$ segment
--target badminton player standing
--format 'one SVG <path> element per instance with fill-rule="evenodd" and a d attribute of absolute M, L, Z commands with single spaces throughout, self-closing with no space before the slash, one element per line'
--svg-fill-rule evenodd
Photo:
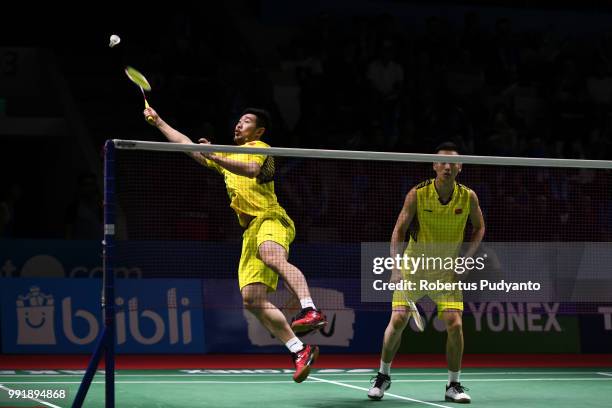
<path fill-rule="evenodd" d="M 485 230 L 484 222 L 477 196 L 473 190 L 455 182 L 456 178 L 461 171 L 461 164 L 437 162 L 432 165 L 436 175 L 436 179 L 426 180 L 410 190 L 396 223 L 391 240 L 391 255 L 400 254 L 410 226 L 410 240 L 404 253 L 409 256 L 420 256 L 421 251 L 416 249 L 421 245 L 435 245 L 434 250 L 445 252 L 441 257 L 458 255 L 449 253 L 449 248 L 457 248 L 463 241 L 468 217 L 473 227 L 471 239 L 463 258 L 468 258 L 473 256 L 482 240 Z M 445 401 L 464 403 L 472 401 L 459 380 L 464 345 L 462 326 L 462 315 L 463 307 L 462 294 L 459 290 L 446 292 L 442 291 L 409 292 L 415 302 L 424 296 L 428 296 L 437 304 L 438 316 L 445 324 L 447 333 L 446 355 L 449 373 L 449 378 L 445 394 Z M 384 334 L 380 368 L 368 393 L 369 399 L 380 400 L 391 384 L 390 371 L 391 363 L 399 348 L 403 331 L 408 324 L 411 314 L 408 306 L 408 302 L 400 292 L 394 291 L 391 317 Z M 457 147 L 452 143 L 444 143 L 436 149 L 438 154 L 458 155 Z M 453 280 L 453 271 L 428 271 L 430 282 L 432 274 L 445 280 Z M 395 270 L 393 280 L 400 281 L 399 271 Z"/>

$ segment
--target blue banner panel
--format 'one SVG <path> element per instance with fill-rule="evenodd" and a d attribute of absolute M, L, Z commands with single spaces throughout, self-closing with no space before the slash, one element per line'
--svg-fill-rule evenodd
<path fill-rule="evenodd" d="M 101 242 L 92 240 L 45 240 L 23 239 L 0 239 L 0 277 L 46 278 L 101 277 L 102 273 Z M 126 267 L 117 264 L 116 276 L 123 277 L 138 277 L 142 274 L 137 267 Z"/>
<path fill-rule="evenodd" d="M 0 279 L 0 287 L 2 326 L 2 349 L 6 353 L 91 353 L 102 326 L 100 299 L 102 284 L 101 279 L 70 279 L 20 278 L 20 279 Z M 115 304 L 116 310 L 116 344 L 118 353 L 190 353 L 205 352 L 204 337 L 201 281 L 185 279 L 121 279 L 117 281 Z"/>

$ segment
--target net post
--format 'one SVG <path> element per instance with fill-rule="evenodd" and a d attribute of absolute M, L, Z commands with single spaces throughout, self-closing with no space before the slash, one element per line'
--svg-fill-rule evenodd
<path fill-rule="evenodd" d="M 115 328 L 114 287 L 114 252 L 115 244 L 114 240 L 115 226 L 115 147 L 112 140 L 107 140 L 104 147 L 104 238 L 102 242 L 103 274 L 103 282 L 101 301 L 103 316 L 103 328 L 98 338 L 97 343 L 72 406 L 74 408 L 81 408 L 99 364 L 103 351 L 105 356 L 105 408 L 114 407 L 114 360 Z"/>
<path fill-rule="evenodd" d="M 103 253 L 103 294 L 102 301 L 105 337 L 104 341 L 105 355 L 105 408 L 114 407 L 115 396 L 114 391 L 115 347 L 115 315 L 114 272 L 115 230 L 115 218 L 116 213 L 115 202 L 115 147 L 112 140 L 107 140 L 105 144 L 104 177 L 104 230 Z"/>
<path fill-rule="evenodd" d="M 93 355 L 90 359 L 89 363 L 74 400 L 72 404 L 72 408 L 81 408 L 99 364 L 107 337 L 106 330 L 103 328 L 97 340 Z"/>

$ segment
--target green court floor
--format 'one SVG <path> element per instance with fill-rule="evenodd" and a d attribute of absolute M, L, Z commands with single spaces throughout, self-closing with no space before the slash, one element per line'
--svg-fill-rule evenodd
<path fill-rule="evenodd" d="M 367 400 L 366 392 L 375 369 L 315 369 L 303 384 L 295 384 L 291 378 L 291 370 L 268 369 L 261 370 L 119 370 L 116 374 L 116 406 L 133 408 L 146 407 L 234 407 L 245 408 L 264 407 L 268 408 L 293 407 L 323 408 L 382 407 L 451 407 L 459 405 L 444 401 L 445 370 L 436 369 L 398 369 L 392 371 L 392 386 L 381 402 Z M 461 382 L 468 387 L 473 400 L 471 407 L 544 407 L 548 408 L 577 407 L 610 407 L 612 403 L 612 368 L 600 369 L 464 369 Z M 70 407 L 83 373 L 78 371 L 62 370 L 20 371 L 0 370 L 0 407 Z M 84 406 L 89 407 L 104 407 L 104 378 L 101 372 L 95 378 Z M 65 390 L 69 396 L 62 399 L 44 398 L 28 399 L 8 397 L 10 391 L 33 391 Z"/>

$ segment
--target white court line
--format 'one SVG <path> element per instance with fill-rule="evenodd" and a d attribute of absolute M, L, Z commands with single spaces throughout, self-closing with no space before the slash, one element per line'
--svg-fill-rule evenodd
<path fill-rule="evenodd" d="M 153 380 L 149 381 L 125 380 L 114 381 L 117 384 L 209 384 L 276 384 L 284 383 L 293 384 L 293 380 L 247 381 L 227 381 L 205 380 L 177 381 L 179 380 Z M 517 382 L 540 381 L 612 381 L 612 374 L 609 378 L 605 377 L 583 378 L 509 378 L 487 379 L 471 379 L 470 382 Z M 22 382 L 2 382 L 4 384 L 30 385 L 35 384 L 80 384 L 80 381 L 34 381 Z M 447 382 L 446 379 L 406 379 L 402 380 L 394 380 L 393 383 L 408 383 Z M 336 382 L 311 376 L 307 377 L 317 381 L 306 381 L 305 384 L 329 383 L 336 384 Z M 354 383 L 369 383 L 369 380 L 344 380 L 339 384 Z M 104 384 L 104 381 L 92 381 L 92 384 Z M 353 388 L 363 389 L 359 387 L 349 386 Z"/>
<path fill-rule="evenodd" d="M 177 381 L 169 380 L 167 381 L 115 381 L 115 384 L 193 384 L 265 384 L 278 384 L 283 383 L 292 384 L 296 383 L 292 380 L 278 381 L 211 381 L 208 380 L 204 381 Z M 3 384 L 16 384 L 21 385 L 44 384 L 60 384 L 64 385 L 71 384 L 81 384 L 81 381 L 42 381 L 40 382 L 3 382 Z M 105 381 L 92 381 L 91 384 L 105 384 Z M 312 384 L 316 384 L 316 382 L 309 382 Z"/>
<path fill-rule="evenodd" d="M 47 406 L 53 408 L 62 408 L 58 406 L 51 403 L 46 402 L 46 401 L 35 398 L 26 398 L 28 399 Z M 8 392 L 11 391 L 16 391 L 12 389 L 4 386 L 1 383 L 0 385 L 0 389 L 2 389 Z"/>
<path fill-rule="evenodd" d="M 612 378 L 605 378 L 597 377 L 595 378 L 511 378 L 489 379 L 471 379 L 465 381 L 474 382 L 508 382 L 531 381 L 612 381 Z M 413 383 L 436 382 L 447 382 L 447 380 L 426 379 L 424 380 L 393 380 L 394 383 L 398 382 L 407 383 Z M 353 382 L 351 381 L 345 381 L 348 382 Z"/>
<path fill-rule="evenodd" d="M 251 377 L 274 376 L 285 376 L 291 372 L 286 373 L 249 373 L 219 374 L 119 374 L 115 374 L 115 377 L 208 377 Z M 462 372 L 460 376 L 501 375 L 590 375 L 594 374 L 607 375 L 612 375 L 604 373 L 591 371 L 564 371 L 548 372 L 544 371 L 540 372 L 525 372 L 514 371 L 512 372 Z M 16 378 L 27 377 L 47 378 L 60 377 L 83 377 L 84 374 L 2 374 L 0 377 Z M 394 373 L 392 377 L 405 376 L 441 376 L 446 377 L 449 375 L 444 372 L 437 372 L 421 373 L 416 372 L 412 373 Z M 372 372 L 356 373 L 314 373 L 318 376 L 370 376 L 377 372 L 373 369 Z"/>
<path fill-rule="evenodd" d="M 309 379 L 332 384 L 340 386 L 359 390 L 368 392 L 368 388 L 360 387 L 352 385 L 334 381 L 319 378 L 311 376 L 309 376 Z M 451 408 L 447 406 L 429 402 L 410 398 L 386 392 L 385 395 L 399 399 L 414 402 L 420 403 L 433 406 L 444 408 Z"/>
<path fill-rule="evenodd" d="M 597 374 L 605 376 L 609 376 L 612 377 L 612 373 L 601 372 L 597 372 Z"/>

